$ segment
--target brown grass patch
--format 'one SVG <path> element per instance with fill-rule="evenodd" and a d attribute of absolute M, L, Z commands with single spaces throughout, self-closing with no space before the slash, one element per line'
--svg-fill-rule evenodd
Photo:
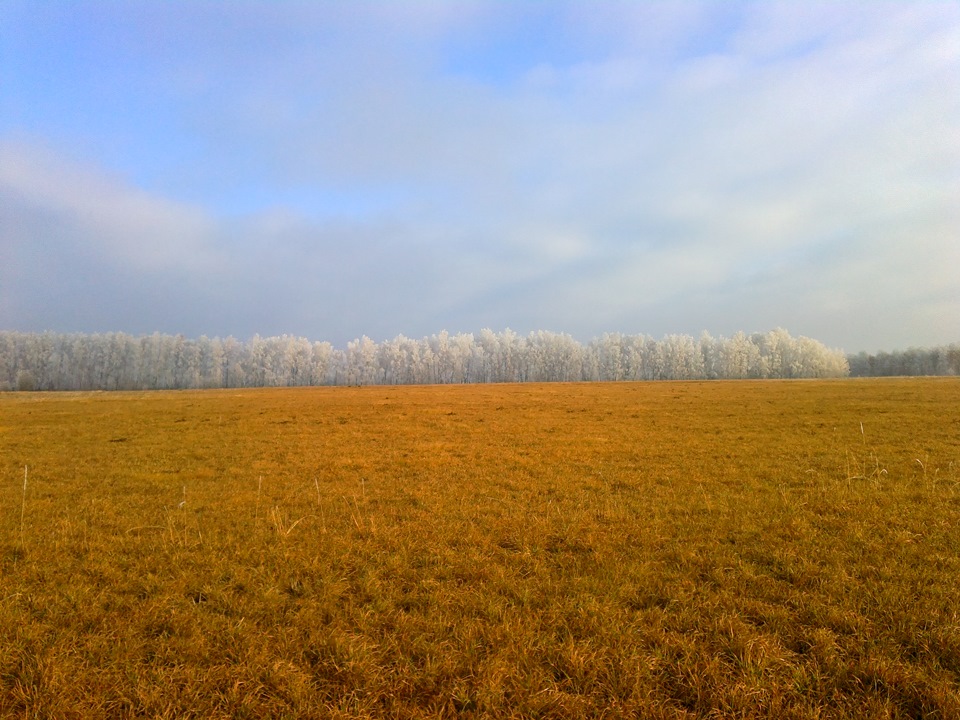
<path fill-rule="evenodd" d="M 622 717 L 875 718 L 960 717 L 960 383 L 953 379 L 392 387 L 187 392 L 0 395 L 0 715 L 24 717 Z M 24 466 L 30 467 L 26 499 L 21 501 Z"/>

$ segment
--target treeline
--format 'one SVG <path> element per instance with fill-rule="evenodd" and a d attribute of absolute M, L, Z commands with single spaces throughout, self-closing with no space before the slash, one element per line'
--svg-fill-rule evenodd
<path fill-rule="evenodd" d="M 960 343 L 929 348 L 911 348 L 903 351 L 883 352 L 872 354 L 864 352 L 849 356 L 850 375 L 854 377 L 917 376 L 933 376 L 960 375 Z"/>
<path fill-rule="evenodd" d="M 181 335 L 75 334 L 0 332 L 0 390 L 130 390 L 285 386 L 696 379 L 840 377 L 849 373 L 845 355 L 806 337 L 793 338 L 783 329 L 748 335 L 740 332 L 731 337 L 670 335 L 658 340 L 642 335 L 606 334 L 585 345 L 566 334 L 538 331 L 522 336 L 508 329 L 498 333 L 486 329 L 475 335 L 440 333 L 416 340 L 401 336 L 378 344 L 365 336 L 348 343 L 345 349 L 295 336 L 259 337 L 242 342 L 231 337 L 188 339 Z"/>

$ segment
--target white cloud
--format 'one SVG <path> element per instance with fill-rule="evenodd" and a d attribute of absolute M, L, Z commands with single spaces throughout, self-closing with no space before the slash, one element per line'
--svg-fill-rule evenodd
<path fill-rule="evenodd" d="M 68 233 L 83 237 L 106 262 L 123 266 L 132 270 L 149 272 L 179 269 L 189 272 L 209 270 L 221 261 L 212 241 L 215 229 L 213 221 L 202 210 L 153 196 L 98 171 L 61 158 L 49 149 L 23 143 L 0 142 L 0 191 L 12 202 L 57 219 Z M 39 243 L 42 239 L 21 237 L 18 242 Z"/>

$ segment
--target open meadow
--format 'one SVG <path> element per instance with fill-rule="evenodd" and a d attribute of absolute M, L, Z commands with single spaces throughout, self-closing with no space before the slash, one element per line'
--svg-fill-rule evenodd
<path fill-rule="evenodd" d="M 583 718 L 960 718 L 960 380 L 937 379 L 536 384 L 229 390 L 133 393 L 0 393 L 0 717 Z"/>

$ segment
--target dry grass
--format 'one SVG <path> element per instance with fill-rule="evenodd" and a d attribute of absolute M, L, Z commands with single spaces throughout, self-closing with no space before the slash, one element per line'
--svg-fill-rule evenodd
<path fill-rule="evenodd" d="M 957 718 L 960 708 L 960 381 L 908 380 L 390 387 L 106 394 L 5 394 L 0 403 L 0 717 L 359 717 Z"/>

